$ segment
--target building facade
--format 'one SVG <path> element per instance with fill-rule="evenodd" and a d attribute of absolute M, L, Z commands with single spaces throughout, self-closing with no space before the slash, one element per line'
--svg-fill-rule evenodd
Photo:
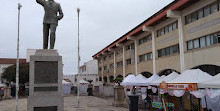
<path fill-rule="evenodd" d="M 198 68 L 213 75 L 220 73 L 220 57 L 219 59 L 220 51 L 220 0 L 176 0 L 171 3 L 137 26 L 116 40 L 94 55 L 93 56 L 94 59 L 98 60 L 98 71 L 99 81 L 106 83 L 112 83 L 115 77 L 125 77 L 130 74 L 142 74 L 147 77 L 149 77 L 155 73 L 161 75 L 166 75 L 174 71 L 181 73 L 182 72 L 188 69 Z"/>

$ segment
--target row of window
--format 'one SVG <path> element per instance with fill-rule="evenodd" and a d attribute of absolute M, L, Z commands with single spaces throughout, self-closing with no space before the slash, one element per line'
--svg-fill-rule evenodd
<path fill-rule="evenodd" d="M 193 49 L 206 47 L 214 44 L 220 43 L 220 32 L 216 33 L 204 36 L 193 40 L 187 41 L 187 50 L 192 50 Z"/>
<path fill-rule="evenodd" d="M 119 61 L 121 62 L 117 62 L 117 67 L 119 67 L 123 66 L 123 61 Z"/>
<path fill-rule="evenodd" d="M 168 33 L 177 29 L 178 27 L 178 22 L 176 21 L 158 30 L 157 31 L 157 37 L 164 35 Z"/>
<path fill-rule="evenodd" d="M 204 7 L 186 16 L 185 17 L 185 24 L 188 24 L 202 18 L 214 13 L 218 11 L 220 9 L 218 8 L 220 5 L 220 1 L 220 0 L 218 0 L 219 2 L 217 2 L 219 3 L 215 2 Z"/>
<path fill-rule="evenodd" d="M 126 60 L 126 65 L 132 64 L 131 63 L 131 58 Z"/>
<path fill-rule="evenodd" d="M 140 39 L 139 40 L 139 45 L 143 44 L 144 43 L 152 40 L 152 35 L 150 35 L 152 34 L 148 35 Z"/>
<path fill-rule="evenodd" d="M 116 51 L 116 55 L 123 53 L 123 49 L 121 47 L 120 49 Z"/>
<path fill-rule="evenodd" d="M 130 44 L 125 47 L 127 51 L 128 50 L 136 48 L 135 47 L 134 43 L 132 43 Z"/>
<path fill-rule="evenodd" d="M 173 46 L 172 46 L 158 50 L 158 57 L 161 57 L 170 55 L 174 54 L 179 53 L 179 45 L 178 44 Z"/>
<path fill-rule="evenodd" d="M 148 54 L 144 54 L 139 56 L 139 60 L 140 62 L 150 60 L 152 59 L 152 53 L 146 53 Z"/>

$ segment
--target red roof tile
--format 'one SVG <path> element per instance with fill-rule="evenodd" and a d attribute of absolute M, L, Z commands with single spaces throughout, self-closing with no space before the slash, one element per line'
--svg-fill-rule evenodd
<path fill-rule="evenodd" d="M 8 58 L 0 58 L 0 64 L 16 64 L 16 59 Z M 27 64 L 26 59 L 19 59 L 19 63 L 22 64 L 26 64 L 26 62 Z"/>

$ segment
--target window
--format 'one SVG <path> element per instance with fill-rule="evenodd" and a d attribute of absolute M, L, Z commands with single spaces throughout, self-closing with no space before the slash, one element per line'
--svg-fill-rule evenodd
<path fill-rule="evenodd" d="M 188 24 L 202 18 L 214 13 L 218 11 L 218 8 L 220 5 L 218 6 L 216 2 L 213 3 L 208 5 L 190 14 L 186 16 L 185 17 L 185 24 Z"/>
<path fill-rule="evenodd" d="M 200 40 L 196 39 L 193 41 L 194 47 L 195 48 L 199 48 L 199 41 Z"/>
<path fill-rule="evenodd" d="M 204 9 L 200 9 L 199 11 L 198 9 L 198 19 L 203 18 L 204 15 L 203 10 Z"/>
<path fill-rule="evenodd" d="M 126 65 L 132 64 L 131 63 L 131 59 L 127 59 L 126 61 Z"/>
<path fill-rule="evenodd" d="M 212 4 L 211 5 L 211 13 L 213 13 L 217 12 L 217 3 L 216 2 Z"/>
<path fill-rule="evenodd" d="M 104 66 L 104 70 L 107 70 L 107 66 Z"/>
<path fill-rule="evenodd" d="M 175 45 L 174 47 L 173 45 L 174 50 L 173 53 L 176 54 L 174 53 L 179 53 L 179 45 Z"/>
<path fill-rule="evenodd" d="M 203 38 L 200 38 L 200 47 L 202 48 L 206 46 L 206 44 L 205 37 L 201 37 Z"/>
<path fill-rule="evenodd" d="M 169 32 L 171 32 L 173 30 L 172 25 L 171 23 L 169 26 Z"/>
<path fill-rule="evenodd" d="M 188 49 L 189 50 L 193 49 L 193 45 L 192 41 L 188 41 L 187 43 Z"/>
<path fill-rule="evenodd" d="M 167 25 L 165 28 L 165 34 L 169 32 L 169 29 Z"/>
<path fill-rule="evenodd" d="M 168 33 L 176 29 L 177 29 L 177 21 L 176 21 L 172 23 L 167 25 L 167 26 L 164 27 L 158 30 L 157 31 L 158 34 L 157 35 L 158 37 Z M 152 39 L 152 38 L 151 37 L 151 39 Z"/>
<path fill-rule="evenodd" d="M 167 55 L 165 53 L 165 49 L 162 49 L 162 56 L 163 56 Z"/>
<path fill-rule="evenodd" d="M 174 47 L 170 47 L 170 55 L 173 54 L 174 50 Z"/>
<path fill-rule="evenodd" d="M 113 57 L 113 53 L 111 54 L 109 54 L 109 58 Z"/>
<path fill-rule="evenodd" d="M 144 54 L 139 56 L 139 60 L 140 62 L 150 60 L 152 59 L 152 53 L 146 53 L 148 54 Z"/>
<path fill-rule="evenodd" d="M 186 23 L 187 24 L 191 23 L 191 15 L 188 15 L 185 17 Z"/>
<path fill-rule="evenodd" d="M 102 71 L 102 68 L 99 68 L 99 71 Z"/>
<path fill-rule="evenodd" d="M 140 45 L 151 40 L 152 40 L 152 36 L 151 35 L 147 35 L 147 36 L 140 39 L 139 40 L 139 45 Z"/>
<path fill-rule="evenodd" d="M 211 44 L 210 36 L 208 34 L 206 37 L 206 45 L 208 46 L 212 45 Z"/>
<path fill-rule="evenodd" d="M 104 59 L 105 61 L 107 58 L 107 56 L 105 56 Z"/>
<path fill-rule="evenodd" d="M 217 34 L 214 34 L 213 37 L 213 44 L 217 44 L 218 42 Z"/>
<path fill-rule="evenodd" d="M 177 29 L 177 22 L 174 22 L 172 25 L 173 30 Z"/>
<path fill-rule="evenodd" d="M 116 51 L 116 55 L 121 54 L 123 52 L 122 48 Z"/>
<path fill-rule="evenodd" d="M 188 49 L 186 50 L 190 50 L 193 49 L 206 47 L 214 44 L 220 43 L 218 36 L 218 33 L 220 36 L 220 32 L 219 32 L 217 33 L 216 33 L 204 36 L 205 37 L 196 38 L 198 39 L 192 40 L 187 42 Z M 193 43 L 193 48 L 192 46 Z"/>
<path fill-rule="evenodd" d="M 205 7 L 204 10 L 204 16 L 206 16 L 210 15 L 211 10 L 210 12 L 210 6 L 209 5 Z"/>
<path fill-rule="evenodd" d="M 123 64 L 123 62 L 121 61 L 119 62 L 117 62 L 117 67 L 121 67 Z"/>
<path fill-rule="evenodd" d="M 169 47 L 165 49 L 166 51 L 166 55 L 170 55 L 170 48 Z"/>
<path fill-rule="evenodd" d="M 114 64 L 110 64 L 109 67 L 109 69 L 113 69 L 114 68 Z"/>
<path fill-rule="evenodd" d="M 134 49 L 134 43 L 132 43 L 126 46 L 126 50 Z"/>
<path fill-rule="evenodd" d="M 191 19 L 192 19 L 191 22 L 193 22 L 197 20 L 197 11 L 193 13 L 192 12 Z"/>
<path fill-rule="evenodd" d="M 173 45 L 175 46 L 171 46 L 160 50 L 158 50 L 158 57 L 160 57 L 174 54 L 179 52 L 179 46 L 177 45 Z"/>

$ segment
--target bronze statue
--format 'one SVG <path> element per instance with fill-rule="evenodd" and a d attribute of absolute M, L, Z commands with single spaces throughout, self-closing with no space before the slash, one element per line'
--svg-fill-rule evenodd
<path fill-rule="evenodd" d="M 45 13 L 43 23 L 43 49 L 48 49 L 48 42 L 49 30 L 50 32 L 50 49 L 54 49 L 55 40 L 56 34 L 56 28 L 58 25 L 58 20 L 61 20 L 62 19 L 64 15 L 61 8 L 60 4 L 55 2 L 54 0 L 37 0 L 35 1 L 44 7 L 44 9 Z M 59 17 L 57 14 L 59 11 Z"/>

